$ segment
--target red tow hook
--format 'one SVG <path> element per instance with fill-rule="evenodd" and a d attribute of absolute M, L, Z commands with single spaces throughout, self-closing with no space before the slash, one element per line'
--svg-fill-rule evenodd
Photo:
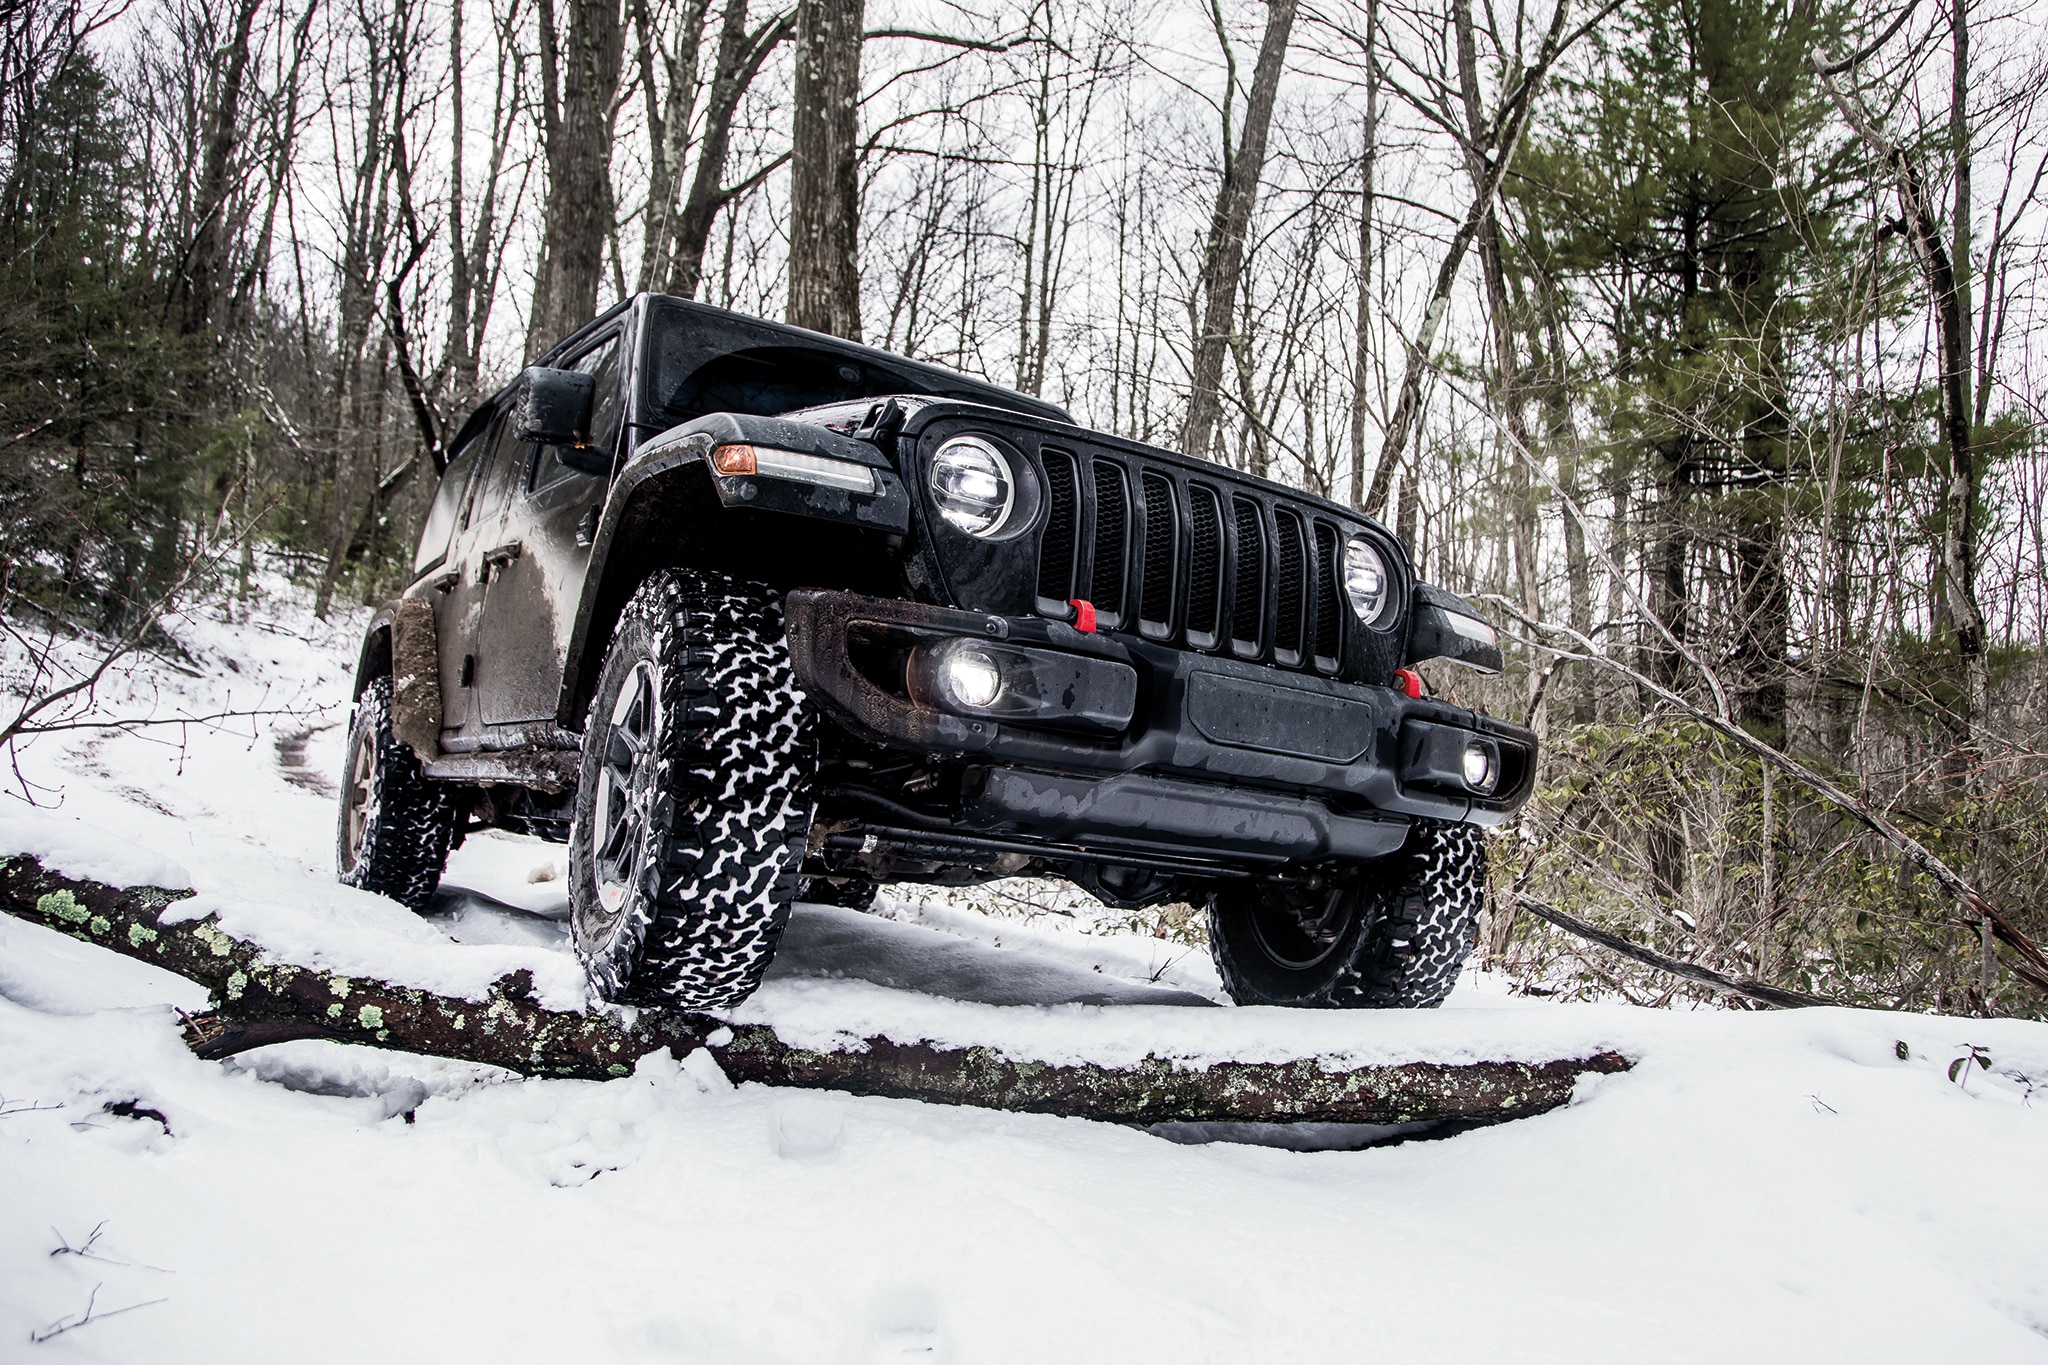
<path fill-rule="evenodd" d="M 1083 599 L 1070 599 L 1068 604 L 1075 609 L 1075 618 L 1072 624 L 1075 629 L 1084 633 L 1097 633 L 1096 610 L 1090 601 Z"/>
<path fill-rule="evenodd" d="M 1392 675 L 1394 683 L 1409 699 L 1420 699 L 1423 690 L 1421 677 L 1416 671 L 1405 668 L 1397 668 Z"/>

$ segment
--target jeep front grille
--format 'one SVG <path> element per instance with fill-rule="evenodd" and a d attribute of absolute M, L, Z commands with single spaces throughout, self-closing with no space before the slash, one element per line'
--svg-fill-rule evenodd
<path fill-rule="evenodd" d="M 1214 490 L 1198 484 L 1190 484 L 1189 491 L 1191 508 L 1189 581 L 1186 627 L 1190 643 L 1198 648 L 1211 648 L 1216 644 L 1220 625 L 1223 545 L 1224 541 L 1219 496 Z"/>
<path fill-rule="evenodd" d="M 1074 458 L 1063 451 L 1045 450 L 1043 460 L 1047 481 L 1047 519 L 1040 539 L 1037 596 L 1055 605 L 1064 604 L 1074 597 L 1075 553 L 1078 544 L 1079 512 Z"/>
<path fill-rule="evenodd" d="M 1233 607 L 1231 637 L 1239 654 L 1256 655 L 1263 642 L 1262 622 L 1264 613 L 1266 552 L 1262 517 L 1257 503 L 1241 496 L 1233 500 L 1237 539 L 1235 560 L 1236 584 Z"/>
<path fill-rule="evenodd" d="M 1304 581 L 1300 518 L 1292 512 L 1281 511 L 1276 514 L 1276 545 L 1278 565 L 1274 638 L 1275 661 L 1287 665 L 1299 664 L 1302 655 L 1301 644 Z"/>
<path fill-rule="evenodd" d="M 1112 462 L 1094 460 L 1093 481 L 1096 500 L 1093 566 L 1090 597 L 1102 627 L 1121 627 L 1127 576 L 1127 542 L 1129 527 L 1128 491 L 1123 470 Z"/>
<path fill-rule="evenodd" d="M 1172 485 L 1164 475 L 1148 471 L 1141 476 L 1144 513 L 1144 546 L 1139 615 L 1140 632 L 1160 639 L 1171 633 L 1173 622 L 1173 599 L 1178 523 Z"/>
<path fill-rule="evenodd" d="M 1341 648 L 1338 582 L 1338 536 L 1334 526 L 1319 521 L 1314 528 L 1316 548 L 1316 571 L 1314 651 L 1318 667 L 1332 669 L 1337 666 Z"/>
<path fill-rule="evenodd" d="M 1081 460 L 1062 451 L 1045 449 L 1048 511 L 1039 537 L 1038 592 L 1042 610 L 1056 611 L 1069 595 L 1091 600 L 1102 629 L 1134 628 L 1145 637 L 1203 650 L 1227 648 L 1238 657 L 1336 674 L 1342 657 L 1343 630 L 1338 579 L 1343 530 L 1310 509 L 1228 488 L 1228 483 L 1099 456 Z M 1086 564 L 1074 565 L 1074 547 L 1085 541 L 1091 552 Z M 1076 493 L 1086 489 L 1093 506 L 1076 506 Z"/>

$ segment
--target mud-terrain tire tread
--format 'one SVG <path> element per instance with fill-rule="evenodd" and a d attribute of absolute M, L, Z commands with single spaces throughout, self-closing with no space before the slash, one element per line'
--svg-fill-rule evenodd
<path fill-rule="evenodd" d="M 392 682 L 388 676 L 371 679 L 356 704 L 346 747 L 337 842 L 337 867 L 341 867 L 348 837 L 348 816 L 358 744 L 366 728 L 374 728 L 376 744 L 369 808 L 362 847 L 353 868 L 338 875 L 342 883 L 391 898 L 417 912 L 426 907 L 443 875 L 457 815 L 445 786 L 426 777 L 416 752 L 392 733 Z"/>
<path fill-rule="evenodd" d="M 1402 850 L 1365 867 L 1358 892 L 1358 918 L 1313 982 L 1283 997 L 1261 983 L 1260 947 L 1222 893 L 1209 903 L 1209 936 L 1212 954 L 1227 992 L 1238 1003 L 1337 1008 L 1435 1008 L 1449 995 L 1473 946 L 1477 919 L 1484 900 L 1487 867 L 1482 833 L 1471 825 L 1416 821 Z"/>
<path fill-rule="evenodd" d="M 575 942 L 593 985 L 607 1000 L 705 1010 L 734 1006 L 757 989 L 787 923 L 813 812 L 811 725 L 786 646 L 780 595 L 717 575 L 664 569 L 643 582 L 621 615 L 591 703 L 571 843 L 571 895 L 596 900 L 596 882 L 589 862 L 596 776 L 619 680 L 642 658 L 658 665 L 660 713 L 654 790 L 638 884 L 628 891 L 617 930 L 603 943 Z"/>

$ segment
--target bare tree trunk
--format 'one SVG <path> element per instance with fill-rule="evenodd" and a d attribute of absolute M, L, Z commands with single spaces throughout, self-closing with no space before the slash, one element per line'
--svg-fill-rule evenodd
<path fill-rule="evenodd" d="M 1490 1123 L 1538 1114 L 1568 1102 L 1580 1075 L 1625 1072 L 1631 1063 L 1612 1051 L 1546 1062 L 1421 1062 L 1343 1067 L 1308 1058 L 1279 1062 L 1189 1064 L 1151 1055 L 1127 1066 L 1044 1062 L 985 1047 L 952 1047 L 875 1035 L 844 1051 L 819 1051 L 787 1044 L 769 1027 L 679 1011 L 642 1009 L 628 1022 L 616 1014 L 551 1012 L 533 1000 L 531 974 L 517 971 L 499 979 L 483 1001 L 447 996 L 396 983 L 279 963 L 220 930 L 214 917 L 166 922 L 164 912 L 190 894 L 143 887 L 124 890 L 49 873 L 30 856 L 0 858 L 0 910 L 195 980 L 213 992 L 213 1011 L 187 1020 L 185 1041 L 200 1057 L 217 1058 L 280 1041 L 313 1037 L 457 1058 L 535 1075 L 606 1079 L 628 1074 L 639 1057 L 668 1048 L 677 1057 L 705 1048 L 732 1080 L 1147 1125 L 1164 1122 Z"/>
<path fill-rule="evenodd" d="M 451 301 L 442 365 L 447 378 L 443 400 L 452 413 L 469 407 L 478 395 L 481 353 L 502 274 L 503 249 L 509 226 L 501 225 L 507 175 L 516 170 L 520 179 L 511 194 L 513 205 L 521 198 L 532 165 L 531 156 L 510 162 L 515 120 L 512 116 L 523 79 L 523 62 L 514 39 L 522 22 L 523 0 L 516 0 L 494 14 L 494 80 L 488 149 L 484 171 L 472 199 L 462 171 L 463 79 L 467 59 L 460 47 L 459 15 L 451 35 L 453 125 L 448 215 Z M 468 219 L 466 205 L 473 205 L 474 219 Z"/>
<path fill-rule="evenodd" d="M 1247 99 L 1244 128 L 1235 150 L 1229 145 L 1229 91 L 1225 98 L 1224 171 L 1205 248 L 1201 286 L 1203 301 L 1200 330 L 1192 348 L 1189 406 L 1180 441 L 1182 451 L 1200 458 L 1209 458 L 1220 413 L 1223 364 L 1235 330 L 1238 291 L 1246 257 L 1246 238 L 1266 160 L 1266 145 L 1297 8 L 1297 0 L 1270 0 L 1268 17 Z"/>
<path fill-rule="evenodd" d="M 1375 194 L 1379 135 L 1378 0 L 1368 0 L 1365 39 L 1367 71 L 1361 171 L 1353 366 L 1350 423 L 1350 497 L 1354 506 L 1363 506 L 1367 488 L 1365 466 L 1372 372 L 1369 342 L 1373 319 Z"/>
<path fill-rule="evenodd" d="M 1542 83 L 1564 47 L 1568 4 L 1561 0 L 1553 12 L 1551 27 L 1533 65 L 1504 96 L 1501 108 L 1489 120 L 1489 138 L 1475 150 L 1477 165 L 1484 167 L 1472 201 L 1443 258 L 1419 327 L 1408 345 L 1403 381 L 1383 438 L 1378 464 L 1361 510 L 1374 517 L 1383 512 L 1396 470 L 1403 459 L 1408 439 L 1420 413 L 1423 383 L 1463 261 L 1489 214 L 1525 130 Z"/>
<path fill-rule="evenodd" d="M 703 132 L 690 185 L 675 227 L 667 291 L 682 297 L 695 297 L 701 284 L 705 254 L 716 217 L 729 201 L 750 189 L 781 163 L 771 162 L 731 187 L 723 179 L 729 155 L 732 125 L 741 100 L 773 50 L 790 37 L 795 23 L 791 12 L 776 12 L 751 31 L 747 29 L 747 0 L 729 0 L 722 21 L 714 74 L 706 103 Z M 858 72 L 853 79 L 857 95 Z"/>
<path fill-rule="evenodd" d="M 855 341 L 861 336 L 858 224 L 859 200 L 857 148 L 864 0 L 798 0 L 795 25 L 796 64 L 792 114 L 788 322 Z"/>
<path fill-rule="evenodd" d="M 251 55 L 251 36 L 261 0 L 239 0 L 233 13 L 233 33 L 228 45 L 218 95 L 208 119 L 194 208 L 196 220 L 183 280 L 185 312 L 182 325 L 187 334 L 207 334 L 216 326 L 227 289 L 228 261 L 236 226 L 227 221 L 240 144 L 242 101 Z"/>
<path fill-rule="evenodd" d="M 1516 350 L 1516 320 L 1507 288 L 1497 213 L 1489 199 L 1475 234 L 1489 314 L 1495 361 L 1495 400 L 1510 438 L 1525 449 L 1531 449 L 1523 404 L 1523 372 Z M 1529 472 L 1521 460 L 1509 460 L 1508 473 L 1515 580 L 1524 611 L 1541 615 L 1537 555 L 1538 509 Z M 1459 0 L 1454 9 L 1458 71 L 1467 132 L 1467 171 L 1474 184 L 1482 183 L 1486 173 L 1478 151 L 1487 135 L 1479 87 L 1475 31 L 1470 0 Z M 1529 701 L 1537 701 L 1543 674 L 1532 669 L 1527 680 Z"/>
<path fill-rule="evenodd" d="M 684 0 L 682 18 L 672 52 L 664 47 L 649 0 L 627 0 L 634 36 L 635 57 L 647 123 L 648 185 L 642 215 L 643 235 L 636 288 L 648 289 L 667 272 L 680 182 L 701 83 L 698 54 L 707 17 L 708 0 Z M 658 65 L 667 80 L 657 79 Z"/>
<path fill-rule="evenodd" d="M 1960 279 L 1943 240 L 1935 210 L 1911 152 L 1889 140 L 1854 93 L 1844 91 L 1834 78 L 1839 72 L 1816 55 L 1813 62 L 1825 89 L 1860 138 L 1892 176 L 1907 237 L 1919 261 L 1933 310 L 1942 414 L 1942 433 L 1950 471 L 1944 495 L 1940 586 L 1936 600 L 1945 617 L 1964 671 L 1971 747 L 1976 749 L 1988 699 L 1988 666 L 1985 623 L 1976 596 L 1976 509 L 1979 473 L 1972 441 L 1966 283 Z M 1966 66 L 1967 52 L 1961 0 L 1957 0 L 1958 64 Z M 1958 225 L 1959 241 L 1968 244 L 1968 228 Z M 1967 201 L 1967 172 L 1958 192 Z"/>
<path fill-rule="evenodd" d="M 594 316 L 604 272 L 605 248 L 614 220 L 611 168 L 613 108 L 621 79 L 624 34 L 618 0 L 570 0 L 566 43 L 558 32 L 554 0 L 539 0 L 543 78 L 543 136 L 548 179 L 541 262 L 527 336 L 527 356 L 534 357 Z"/>

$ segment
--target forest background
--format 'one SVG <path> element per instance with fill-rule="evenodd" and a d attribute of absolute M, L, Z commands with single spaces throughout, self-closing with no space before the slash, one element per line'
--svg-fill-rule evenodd
<path fill-rule="evenodd" d="M 1858 1004 L 2048 1015 L 2024 942 L 2048 938 L 2048 615 L 2042 337 L 2048 54 L 2032 0 L 1907 0 L 1875 10 L 1820 0 L 1602 0 L 1508 8 L 1483 0 L 1002 0 L 977 8 L 931 0 L 343 0 L 0 0 L 0 586 L 7 620 L 137 641 L 179 595 L 248 593 L 255 555 L 280 556 L 329 609 L 403 583 L 443 436 L 536 353 L 617 298 L 652 288 L 854 337 L 1056 400 L 1088 424 L 1200 454 L 1363 507 L 1407 536 L 1424 576 L 1480 599 L 1509 628 L 1510 669 L 1496 680 L 1430 670 L 1432 687 L 1534 725 L 1547 744 L 1538 798 L 1492 849 L 1495 886 L 1480 953 L 1527 990 L 1669 1002 L 1694 986 L 1592 948 L 1522 911 L 1530 897 L 1702 967 Z M 1984 897 L 1959 896 L 1897 850 L 1915 840 Z M 1156 914 L 1160 934 L 1198 933 L 1186 909 Z"/>

